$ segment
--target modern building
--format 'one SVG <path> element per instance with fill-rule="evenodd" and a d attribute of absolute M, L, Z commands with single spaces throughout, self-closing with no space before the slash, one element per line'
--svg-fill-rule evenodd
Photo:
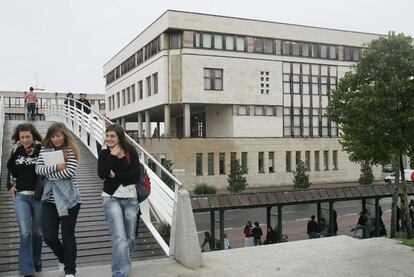
<path fill-rule="evenodd" d="M 11 120 L 25 120 L 25 91 L 0 91 L 0 95 L 5 97 L 5 118 Z M 58 103 L 63 103 L 65 97 L 67 93 L 65 92 L 50 92 L 38 91 L 38 100 L 36 114 L 36 120 L 44 120 L 44 109 L 43 111 L 44 104 L 52 99 L 58 98 Z M 104 94 L 92 93 L 86 93 L 86 96 L 90 103 L 92 108 L 98 110 L 103 114 L 105 114 L 105 98 Z M 79 93 L 74 93 L 74 99 L 79 99 Z"/>
<path fill-rule="evenodd" d="M 230 163 L 237 158 L 248 172 L 246 176 L 250 186 L 270 186 L 291 184 L 296 163 L 300 160 L 304 161 L 312 183 L 358 181 L 361 166 L 349 161 L 348 154 L 342 151 L 339 143 L 337 125 L 327 119 L 326 110 L 332 89 L 336 88 L 340 77 L 350 70 L 351 65 L 359 61 L 370 41 L 382 35 L 222 16 L 168 10 L 143 31 L 104 65 L 104 75 L 106 82 L 106 112 L 108 117 L 116 120 L 137 136 L 140 143 L 161 160 L 168 159 L 173 162 L 174 172 L 189 189 L 200 183 L 213 184 L 220 188 L 226 187 Z M 381 173 L 379 168 L 374 168 L 374 174 L 378 179 Z"/>

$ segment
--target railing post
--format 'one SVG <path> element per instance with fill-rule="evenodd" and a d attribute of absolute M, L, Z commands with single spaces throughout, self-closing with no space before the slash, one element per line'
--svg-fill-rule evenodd
<path fill-rule="evenodd" d="M 193 269 L 200 267 L 202 264 L 201 252 L 193 213 L 188 191 L 181 187 L 176 186 L 175 195 L 175 199 L 171 229 L 170 242 L 170 256 L 174 256 L 176 260 L 184 266 Z"/>

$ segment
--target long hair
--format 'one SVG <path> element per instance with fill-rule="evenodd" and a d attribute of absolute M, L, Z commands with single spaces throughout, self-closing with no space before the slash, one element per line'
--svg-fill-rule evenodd
<path fill-rule="evenodd" d="M 130 142 L 128 142 L 125 132 L 122 126 L 118 124 L 110 124 L 106 129 L 105 133 L 108 133 L 109 131 L 113 131 L 115 132 L 117 136 L 119 141 L 119 145 L 121 146 L 122 150 L 129 150 L 127 151 L 135 150 L 135 149 Z"/>
<path fill-rule="evenodd" d="M 48 129 L 47 133 L 45 137 L 42 142 L 42 147 L 52 148 L 54 147 L 51 140 L 52 136 L 57 133 L 60 132 L 63 134 L 64 138 L 64 142 L 62 147 L 64 151 L 65 159 L 67 161 L 66 150 L 70 149 L 73 153 L 78 161 L 79 157 L 79 150 L 75 141 L 69 130 L 67 128 L 63 123 L 53 123 Z"/>
<path fill-rule="evenodd" d="M 16 127 L 12 136 L 12 140 L 15 145 L 20 139 L 19 134 L 20 136 L 20 132 L 27 131 L 31 132 L 33 138 L 33 142 L 37 141 L 40 142 L 42 141 L 42 137 L 37 130 L 33 124 L 29 123 L 24 123 L 20 124 Z"/>

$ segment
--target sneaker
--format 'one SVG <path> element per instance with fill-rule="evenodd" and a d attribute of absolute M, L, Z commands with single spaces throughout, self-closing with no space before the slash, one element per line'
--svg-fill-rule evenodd
<path fill-rule="evenodd" d="M 71 274 L 66 274 L 65 277 L 75 277 L 75 275 Z"/>
<path fill-rule="evenodd" d="M 58 264 L 58 268 L 59 274 L 60 272 L 63 276 L 65 274 L 65 270 L 64 272 L 65 265 L 64 264 L 59 262 Z"/>

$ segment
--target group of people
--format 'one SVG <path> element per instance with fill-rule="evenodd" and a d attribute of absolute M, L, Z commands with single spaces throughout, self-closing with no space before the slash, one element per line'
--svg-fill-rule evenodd
<path fill-rule="evenodd" d="M 79 150 L 74 139 L 65 125 L 61 123 L 52 123 L 43 139 L 32 123 L 22 123 L 17 126 L 12 136 L 15 146 L 7 163 L 8 172 L 7 187 L 9 194 L 12 199 L 20 234 L 19 267 L 22 276 L 32 276 L 42 270 L 42 241 L 44 241 L 58 259 L 58 270 L 67 277 L 74 277 L 76 273 L 77 246 L 75 234 L 75 228 L 82 201 L 76 181 L 76 170 L 80 157 Z M 127 140 L 123 128 L 117 124 L 107 126 L 106 133 L 106 148 L 100 151 L 98 161 L 98 175 L 103 180 L 103 189 L 101 194 L 103 201 L 103 206 L 111 234 L 112 250 L 112 275 L 121 277 L 128 276 L 131 269 L 131 260 L 133 252 L 137 217 L 139 206 L 135 184 L 141 177 L 142 173 L 137 151 Z M 51 164 L 46 158 L 48 152 L 61 150 L 65 160 L 56 164 Z M 60 227 L 62 240 L 58 237 Z"/>
<path fill-rule="evenodd" d="M 207 252 L 212 251 L 217 249 L 221 249 L 220 244 L 220 242 L 210 235 L 210 232 L 206 231 L 205 230 L 204 235 L 205 236 L 201 247 L 201 252 Z M 228 238 L 226 233 L 224 233 L 224 240 L 223 249 L 226 250 L 231 248 L 230 245 Z"/>
<path fill-rule="evenodd" d="M 74 100 L 70 100 L 74 98 L 74 94 L 70 92 L 66 94 L 67 99 L 66 99 L 64 100 L 64 104 L 69 106 L 70 107 L 75 107 L 80 110 L 83 110 L 86 114 L 90 114 L 91 110 L 91 106 L 90 102 L 86 98 L 86 94 L 84 93 L 80 93 L 77 102 Z M 27 111 L 28 119 L 34 122 L 35 118 L 38 100 L 38 96 L 36 91 L 35 91 L 33 87 L 30 87 L 28 92 L 25 92 L 25 99 Z"/>
<path fill-rule="evenodd" d="M 335 209 L 333 209 L 332 212 L 333 225 L 332 232 L 329 231 L 327 222 L 326 222 L 325 218 L 321 217 L 322 218 L 318 218 L 318 221 L 314 220 L 316 219 L 315 215 L 311 215 L 311 217 L 307 224 L 307 234 L 310 240 L 311 239 L 326 237 L 332 235 L 337 235 L 338 228 L 337 219 L 337 214 Z"/>

